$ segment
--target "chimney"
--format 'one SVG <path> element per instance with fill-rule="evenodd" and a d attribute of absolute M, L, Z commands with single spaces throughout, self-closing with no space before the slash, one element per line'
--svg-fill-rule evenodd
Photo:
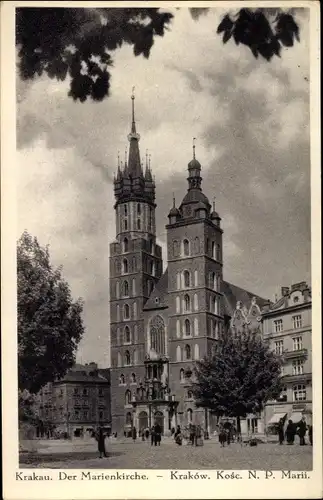
<path fill-rule="evenodd" d="M 288 296 L 289 292 L 289 287 L 282 287 L 281 289 L 281 293 L 282 297 Z"/>

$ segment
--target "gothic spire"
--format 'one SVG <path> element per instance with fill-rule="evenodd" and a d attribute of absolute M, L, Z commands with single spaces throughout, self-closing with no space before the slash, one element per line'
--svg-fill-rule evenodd
<path fill-rule="evenodd" d="M 140 135 L 136 132 L 135 111 L 135 101 L 134 88 L 133 86 L 131 98 L 132 104 L 132 120 L 131 131 L 129 135 L 128 134 L 128 139 L 130 143 L 129 151 L 128 164 L 128 169 L 129 175 L 133 178 L 137 178 L 143 176 L 142 168 L 140 158 L 139 145 Z"/>

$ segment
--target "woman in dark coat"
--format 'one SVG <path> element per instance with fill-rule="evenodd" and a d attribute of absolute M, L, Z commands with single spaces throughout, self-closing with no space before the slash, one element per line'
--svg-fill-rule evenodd
<path fill-rule="evenodd" d="M 286 430 L 286 436 L 287 444 L 292 445 L 290 444 L 294 444 L 294 441 L 296 432 L 295 425 L 292 420 L 289 420 L 288 423 Z"/>
<path fill-rule="evenodd" d="M 279 421 L 278 426 L 278 430 L 279 444 L 282 445 L 284 441 L 284 420 L 282 417 Z"/>
<path fill-rule="evenodd" d="M 156 426 L 155 424 L 155 447 L 158 444 L 160 447 L 161 439 L 161 428 L 158 423 Z"/>
<path fill-rule="evenodd" d="M 132 438 L 135 443 L 137 436 L 137 432 L 136 427 L 133 427 L 132 432 Z"/>
<path fill-rule="evenodd" d="M 99 427 L 97 435 L 98 447 L 99 454 L 99 458 L 102 458 L 102 456 L 107 457 L 105 446 L 105 435 L 102 427 Z"/>
<path fill-rule="evenodd" d="M 297 425 L 298 429 L 298 433 L 300 440 L 300 445 L 306 445 L 305 438 L 307 427 L 304 415 L 301 420 Z"/>

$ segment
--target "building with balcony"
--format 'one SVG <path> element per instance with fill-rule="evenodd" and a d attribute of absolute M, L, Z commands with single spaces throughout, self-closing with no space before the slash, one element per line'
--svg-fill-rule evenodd
<path fill-rule="evenodd" d="M 37 395 L 37 409 L 39 420 L 38 434 L 42 434 L 49 429 L 58 433 L 66 433 L 70 436 L 83 436 L 86 432 L 91 433 L 99 424 L 106 428 L 111 427 L 110 382 L 110 373 L 108 369 L 99 369 L 95 363 L 90 363 L 84 365 L 76 364 L 63 378 L 52 383 L 47 384 Z"/>
<path fill-rule="evenodd" d="M 273 350 L 283 358 L 282 373 L 283 389 L 277 401 L 272 401 L 267 404 L 264 413 L 264 421 L 266 429 L 278 423 L 280 418 L 286 416 L 295 423 L 301 419 L 302 413 L 306 415 L 307 421 L 311 421 L 312 407 L 312 326 L 311 315 L 312 307 L 310 287 L 304 281 L 288 287 L 281 287 L 281 297 L 273 304 L 266 304 L 262 310 L 263 336 L 270 344 Z"/>

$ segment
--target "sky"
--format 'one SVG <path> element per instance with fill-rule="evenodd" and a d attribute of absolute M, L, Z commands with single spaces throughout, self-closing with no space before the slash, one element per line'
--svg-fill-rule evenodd
<path fill-rule="evenodd" d="M 224 11 L 214 8 L 196 22 L 185 8 L 177 11 L 169 31 L 154 43 L 149 60 L 134 56 L 131 47 L 124 47 L 113 53 L 114 65 L 111 71 L 111 96 L 100 103 L 76 103 L 67 96 L 68 82 L 57 82 L 43 77 L 27 82 L 17 81 L 17 102 L 18 238 L 25 229 L 37 238 L 42 245 L 49 244 L 53 265 L 63 265 L 63 274 L 70 285 L 73 297 L 83 297 L 85 333 L 78 351 L 78 362 L 97 361 L 101 367 L 109 366 L 109 243 L 115 238 L 113 175 L 116 170 L 118 150 L 124 155 L 131 118 L 131 89 L 135 85 L 137 129 L 141 136 L 140 147 L 143 159 L 147 148 L 151 156 L 151 165 L 156 182 L 157 236 L 166 262 L 165 227 L 174 194 L 178 206 L 187 190 L 187 165 L 192 157 L 192 138 L 196 137 L 196 155 L 202 166 L 203 190 L 211 202 L 215 198 L 216 208 L 222 218 L 224 233 L 224 279 L 263 297 L 273 299 L 281 287 L 305 280 L 310 283 L 310 189 L 308 16 L 305 10 L 297 12 L 301 39 L 293 48 L 284 49 L 281 57 L 270 62 L 254 58 L 248 48 L 236 45 L 231 41 L 224 45 L 216 30 Z"/>

